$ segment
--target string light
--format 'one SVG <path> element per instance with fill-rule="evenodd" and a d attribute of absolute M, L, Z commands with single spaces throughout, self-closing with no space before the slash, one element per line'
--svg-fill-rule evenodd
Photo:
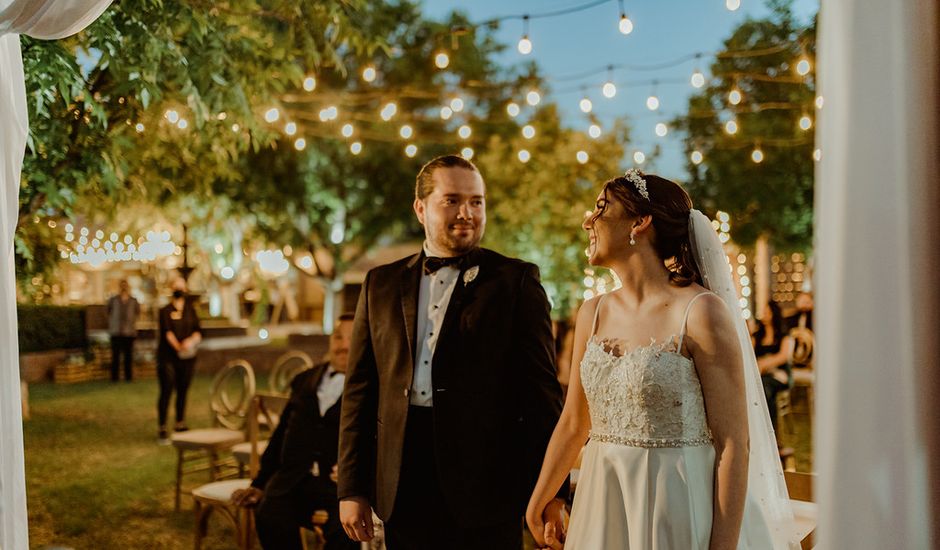
<path fill-rule="evenodd" d="M 449 107 L 446 106 L 441 108 L 440 113 L 440 118 L 443 120 L 448 120 L 452 117 L 453 113 L 453 110 Z"/>
<path fill-rule="evenodd" d="M 692 86 L 698 89 L 703 87 L 705 82 L 705 78 L 703 73 L 697 68 L 696 68 L 691 77 L 690 81 Z"/>
<path fill-rule="evenodd" d="M 726 0 L 726 8 L 730 11 L 735 11 L 740 8 L 741 2 L 740 0 Z"/>
<path fill-rule="evenodd" d="M 352 124 L 347 123 L 342 127 L 341 132 L 344 137 L 348 138 L 352 136 L 354 132 L 354 128 Z"/>
<path fill-rule="evenodd" d="M 418 150 L 417 146 L 413 144 L 410 144 L 406 146 L 405 151 L 406 155 L 410 158 L 412 158 L 417 154 L 417 150 Z"/>
<path fill-rule="evenodd" d="M 140 133 L 144 132 L 145 128 L 144 124 L 140 123 L 137 123 L 135 127 L 135 130 L 139 133 Z"/>
<path fill-rule="evenodd" d="M 646 155 L 641 151 L 636 151 L 633 156 L 634 162 L 637 164 L 642 164 L 644 163 L 646 159 Z"/>
<path fill-rule="evenodd" d="M 615 84 L 611 81 L 609 81 L 604 84 L 602 88 L 602 92 L 605 97 L 609 99 L 615 97 L 617 90 Z"/>
<path fill-rule="evenodd" d="M 279 119 L 280 115 L 278 108 L 271 108 L 266 111 L 264 116 L 265 120 L 269 123 L 275 122 Z"/>
<path fill-rule="evenodd" d="M 764 159 L 764 155 L 761 149 L 757 145 L 751 154 L 751 160 L 756 164 L 761 163 Z"/>
<path fill-rule="evenodd" d="M 532 106 L 536 106 L 541 101 L 541 97 L 538 91 L 534 90 L 530 90 L 526 96 L 526 100 L 528 104 Z"/>
<path fill-rule="evenodd" d="M 222 121 L 226 120 L 227 116 L 228 115 L 224 112 L 220 112 L 217 116 L 218 121 Z"/>
<path fill-rule="evenodd" d="M 363 69 L 362 74 L 362 78 L 365 82 L 369 83 L 373 82 L 376 78 L 377 74 L 376 69 L 372 66 L 368 66 Z"/>
<path fill-rule="evenodd" d="M 731 105 L 737 105 L 741 102 L 743 97 L 741 91 L 735 86 L 729 93 L 728 100 Z"/>
<path fill-rule="evenodd" d="M 813 151 L 812 157 L 813 156 L 814 161 L 818 161 L 817 162 L 821 160 L 821 149 L 818 148 Z"/>
<path fill-rule="evenodd" d="M 518 43 L 517 48 L 520 54 L 527 55 L 531 53 L 532 49 L 532 43 L 528 37 L 529 18 L 528 14 L 523 17 L 523 34 L 521 38 Z"/>
<path fill-rule="evenodd" d="M 531 157 L 530 152 L 525 149 L 523 149 L 518 152 L 517 156 L 519 160 L 523 163 L 527 163 L 530 159 Z"/>
<path fill-rule="evenodd" d="M 401 126 L 399 132 L 400 136 L 404 139 L 408 139 L 412 137 L 413 133 L 413 129 L 410 125 L 406 125 Z"/>
<path fill-rule="evenodd" d="M 582 150 L 581 150 L 576 153 L 576 157 L 577 161 L 581 164 L 586 164 L 589 160 L 589 156 L 587 152 Z"/>
<path fill-rule="evenodd" d="M 304 138 L 299 138 L 294 142 L 294 146 L 296 150 L 300 151 L 304 150 L 306 146 L 306 142 Z"/>
<path fill-rule="evenodd" d="M 165 116 L 170 123 L 172 124 L 176 124 L 180 118 L 178 112 L 174 110 L 170 110 L 165 113 Z"/>
<path fill-rule="evenodd" d="M 817 109 L 822 109 L 824 104 L 824 100 L 822 95 L 818 95 L 815 100 L 815 105 Z"/>
<path fill-rule="evenodd" d="M 458 134 L 460 138 L 464 139 L 468 139 L 472 133 L 472 128 L 468 125 L 462 125 L 458 130 Z"/>
<path fill-rule="evenodd" d="M 531 125 L 525 125 L 522 129 L 522 134 L 524 138 L 529 139 L 533 139 L 536 133 L 535 128 Z"/>
<path fill-rule="evenodd" d="M 181 118 L 177 124 L 178 128 L 181 129 L 185 129 L 188 127 L 188 123 L 186 119 Z"/>
<path fill-rule="evenodd" d="M 588 129 L 588 133 L 590 137 L 595 139 L 599 137 L 602 133 L 601 127 L 596 124 L 591 124 Z"/>
<path fill-rule="evenodd" d="M 515 102 L 511 102 L 507 104 L 506 110 L 509 116 L 514 118 L 520 114 L 520 108 Z"/>
<path fill-rule="evenodd" d="M 593 107 L 592 103 L 590 99 L 586 97 L 580 100 L 579 105 L 581 111 L 585 113 L 590 113 Z"/>
<path fill-rule="evenodd" d="M 297 130 L 296 124 L 292 122 L 290 122 L 285 125 L 285 132 L 288 136 L 292 136 L 296 134 Z"/>
<path fill-rule="evenodd" d="M 358 155 L 360 154 L 362 150 L 362 146 L 361 142 L 356 141 L 356 142 L 351 143 L 350 148 L 351 153 L 354 155 Z"/>
<path fill-rule="evenodd" d="M 448 66 L 450 62 L 450 58 L 446 52 L 438 52 L 435 57 L 435 64 L 438 69 L 444 69 Z"/>
<path fill-rule="evenodd" d="M 798 62 L 796 66 L 796 72 L 801 76 L 806 76 L 810 72 L 811 66 L 809 60 L 803 56 Z"/>
<path fill-rule="evenodd" d="M 306 77 L 303 82 L 303 89 L 309 92 L 313 91 L 316 87 L 317 82 L 315 77 L 311 75 Z"/>
<path fill-rule="evenodd" d="M 619 31 L 624 35 L 629 35 L 633 30 L 634 26 L 632 22 L 626 14 L 624 8 L 624 4 L 623 0 L 618 0 L 619 4 L 620 12 L 620 17 L 619 21 L 618 26 Z"/>
<path fill-rule="evenodd" d="M 812 119 L 808 115 L 804 114 L 799 121 L 799 125 L 800 129 L 805 131 L 810 129 L 812 126 Z"/>
<path fill-rule="evenodd" d="M 472 148 L 468 147 L 464 147 L 461 151 L 461 156 L 466 159 L 468 160 L 472 159 L 474 155 L 474 151 Z"/>
<path fill-rule="evenodd" d="M 656 135 L 660 137 L 665 137 L 668 132 L 668 128 L 666 124 L 661 122 L 661 123 L 656 124 L 655 131 Z"/>
<path fill-rule="evenodd" d="M 699 150 L 695 150 L 691 153 L 690 158 L 691 162 L 695 165 L 700 165 L 703 161 L 703 155 Z"/>
<path fill-rule="evenodd" d="M 654 111 L 658 109 L 660 105 L 660 102 L 657 96 L 653 93 L 647 98 L 646 105 L 649 110 Z"/>
<path fill-rule="evenodd" d="M 380 113 L 381 118 L 385 121 L 389 121 L 397 112 L 397 106 L 393 101 L 384 105 Z"/>
<path fill-rule="evenodd" d="M 464 107 L 464 102 L 460 97 L 456 97 L 451 100 L 450 104 L 450 108 L 451 108 L 453 112 L 461 112 Z"/>
<path fill-rule="evenodd" d="M 240 125 L 236 123 L 231 126 L 232 131 L 237 133 L 240 129 Z"/>
<path fill-rule="evenodd" d="M 725 130 L 727 134 L 733 135 L 737 133 L 739 128 L 737 122 L 734 120 L 728 120 L 725 125 Z"/>

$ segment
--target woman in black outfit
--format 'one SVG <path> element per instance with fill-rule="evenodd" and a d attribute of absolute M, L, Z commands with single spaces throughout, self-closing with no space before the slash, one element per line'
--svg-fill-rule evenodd
<path fill-rule="evenodd" d="M 775 432 L 777 428 L 777 417 L 776 396 L 782 390 L 789 388 L 791 372 L 789 363 L 793 347 L 793 339 L 786 335 L 784 321 L 779 305 L 771 300 L 767 305 L 761 318 L 757 329 L 752 335 L 754 346 L 770 416 Z"/>
<path fill-rule="evenodd" d="M 158 401 L 159 439 L 164 442 L 167 438 L 167 415 L 171 393 L 176 390 L 175 431 L 184 431 L 188 429 L 185 423 L 185 411 L 187 394 L 193 374 L 197 347 L 202 338 L 200 323 L 194 307 L 186 300 L 187 290 L 185 280 L 179 278 L 172 283 L 173 296 L 170 303 L 162 308 L 159 313 L 157 368 L 160 389 Z"/>

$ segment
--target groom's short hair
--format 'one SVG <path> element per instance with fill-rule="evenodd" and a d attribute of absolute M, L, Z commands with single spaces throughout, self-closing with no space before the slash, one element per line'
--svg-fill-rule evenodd
<path fill-rule="evenodd" d="M 444 155 L 435 158 L 428 162 L 422 167 L 417 176 L 415 193 L 418 200 L 423 200 L 434 191 L 433 172 L 439 168 L 462 168 L 479 173 L 479 171 L 473 163 L 463 157 L 456 155 Z"/>

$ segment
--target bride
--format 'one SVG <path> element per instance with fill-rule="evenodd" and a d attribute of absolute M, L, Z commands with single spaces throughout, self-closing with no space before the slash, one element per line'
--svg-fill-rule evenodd
<path fill-rule="evenodd" d="M 743 320 L 737 314 L 737 298 L 722 247 L 708 219 L 694 209 L 687 193 L 670 180 L 632 170 L 606 183 L 583 227 L 590 235 L 590 264 L 611 268 L 623 283 L 621 289 L 585 302 L 578 314 L 569 389 L 564 409 L 549 444 L 539 478 L 525 516 L 538 545 L 579 550 L 634 549 L 777 549 L 800 548 L 792 538 L 792 515 L 769 420 L 763 404 L 757 366 Z M 546 509 L 569 472 L 587 438 L 568 533 L 563 533 Z"/>

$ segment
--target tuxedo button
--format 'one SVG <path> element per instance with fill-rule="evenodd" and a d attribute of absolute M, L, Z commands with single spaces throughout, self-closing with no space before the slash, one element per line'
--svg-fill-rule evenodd
<path fill-rule="evenodd" d="M 434 390 L 437 392 L 442 392 L 446 391 L 446 388 L 438 388 Z"/>
<path fill-rule="evenodd" d="M 410 391 L 407 387 L 404 391 L 404 396 L 407 397 L 409 396 Z"/>

